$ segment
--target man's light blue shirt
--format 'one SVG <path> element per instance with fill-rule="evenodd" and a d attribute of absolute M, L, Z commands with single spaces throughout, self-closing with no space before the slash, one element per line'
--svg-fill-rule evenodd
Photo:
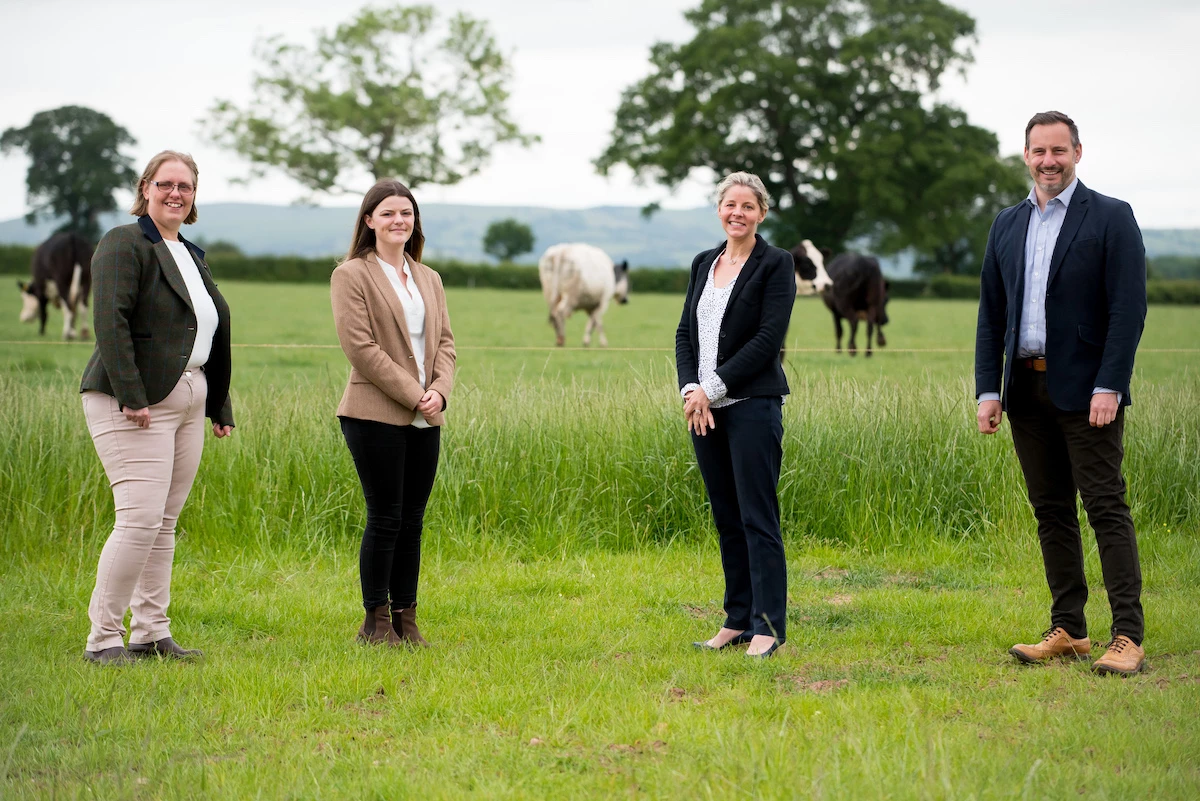
<path fill-rule="evenodd" d="M 1037 202 L 1036 187 L 1032 188 L 1024 203 L 1030 207 L 1030 216 L 1025 244 L 1025 275 L 1022 305 L 1021 325 L 1018 333 L 1017 358 L 1041 357 L 1045 355 L 1046 331 L 1046 309 L 1045 300 L 1051 259 L 1071 201 L 1078 185 L 1076 177 L 1061 193 L 1047 202 L 1045 212 L 1040 209 Z M 978 401 L 1000 400 L 1000 392 L 980 393 Z M 1120 403 L 1120 393 L 1096 386 L 1092 393 L 1105 392 L 1116 394 Z"/>

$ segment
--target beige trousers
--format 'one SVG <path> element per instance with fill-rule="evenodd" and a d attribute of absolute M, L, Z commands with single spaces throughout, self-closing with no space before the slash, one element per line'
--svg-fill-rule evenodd
<path fill-rule="evenodd" d="M 204 442 L 207 383 L 202 369 L 186 370 L 168 397 L 150 407 L 151 423 L 145 430 L 125 418 L 116 399 L 102 392 L 88 391 L 81 395 L 90 434 L 113 490 L 116 521 L 100 555 L 95 586 L 89 607 L 91 628 L 87 643 L 88 652 L 123 646 L 125 610 L 132 610 L 130 644 L 154 642 L 170 636 L 170 621 L 167 615 L 177 519 L 196 477 Z"/>

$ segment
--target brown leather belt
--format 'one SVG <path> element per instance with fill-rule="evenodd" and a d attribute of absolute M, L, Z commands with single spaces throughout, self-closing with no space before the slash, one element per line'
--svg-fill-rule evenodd
<path fill-rule="evenodd" d="M 1046 372 L 1046 361 L 1044 357 L 1019 358 L 1016 363 L 1019 366 L 1038 372 Z"/>

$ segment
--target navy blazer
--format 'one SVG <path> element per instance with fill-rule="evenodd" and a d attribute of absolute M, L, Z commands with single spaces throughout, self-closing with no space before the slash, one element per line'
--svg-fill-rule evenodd
<path fill-rule="evenodd" d="M 741 271 L 729 298 L 720 328 L 716 373 L 726 385 L 729 398 L 787 395 L 789 389 L 779 356 L 790 320 L 796 292 L 793 258 L 787 251 L 771 246 L 756 233 L 756 243 Z M 699 383 L 698 372 L 699 337 L 696 308 L 714 261 L 725 246 L 724 241 L 717 247 L 698 254 L 693 262 L 683 311 L 676 335 L 676 358 L 679 389 L 690 383 Z"/>
<path fill-rule="evenodd" d="M 1128 203 L 1091 191 L 1079 181 L 1069 206 L 1051 258 L 1046 293 L 1046 381 L 1051 401 L 1062 411 L 1088 411 L 1095 386 L 1120 391 L 1122 406 L 1131 404 L 1130 379 L 1147 309 L 1145 251 L 1140 230 Z M 1000 211 L 990 231 L 982 269 L 975 360 L 976 396 L 986 392 L 1002 392 L 1003 408 L 1007 409 L 1012 364 L 1016 356 L 1024 296 L 1026 239 L 1031 210 L 1029 204 L 1024 202 Z"/>

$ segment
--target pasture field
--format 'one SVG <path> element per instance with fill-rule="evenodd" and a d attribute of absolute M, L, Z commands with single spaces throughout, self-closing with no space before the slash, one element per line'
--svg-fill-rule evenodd
<path fill-rule="evenodd" d="M 357 541 L 363 515 L 357 482 L 333 415 L 348 370 L 334 336 L 325 287 L 222 282 L 234 312 L 236 433 L 229 441 L 208 440 L 199 478 L 181 521 L 171 611 L 177 640 L 207 650 L 201 664 L 144 663 L 118 670 L 99 670 L 81 659 L 97 555 L 112 522 L 112 497 L 85 429 L 76 387 L 91 346 L 54 344 L 61 318 L 52 314 L 47 342 L 9 313 L 0 322 L 0 798 L 497 798 L 1188 799 L 1200 796 L 1200 457 L 1195 420 L 1199 364 L 1200 308 L 1152 306 L 1138 362 L 1126 434 L 1126 466 L 1146 585 L 1148 672 L 1128 680 L 1100 679 L 1078 664 L 1022 668 L 1005 651 L 1046 627 L 1048 601 L 1034 529 L 1007 430 L 990 439 L 975 434 L 971 376 L 975 305 L 970 302 L 897 300 L 890 304 L 889 346 L 870 360 L 829 354 L 833 327 L 819 300 L 798 299 L 789 338 L 784 475 L 780 490 L 790 570 L 789 642 L 772 661 L 752 662 L 739 653 L 701 654 L 689 646 L 720 626 L 721 579 L 716 544 L 674 389 L 672 341 L 683 297 L 639 295 L 607 315 L 610 350 L 555 349 L 543 301 L 535 292 L 449 290 L 460 366 L 427 522 L 420 603 L 422 631 L 438 647 L 419 653 L 358 647 Z M 1094 543 L 1087 528 L 1091 639 L 1105 642 L 1109 621 Z M 578 344 L 584 321 L 579 314 L 568 325 L 568 344 Z"/>

